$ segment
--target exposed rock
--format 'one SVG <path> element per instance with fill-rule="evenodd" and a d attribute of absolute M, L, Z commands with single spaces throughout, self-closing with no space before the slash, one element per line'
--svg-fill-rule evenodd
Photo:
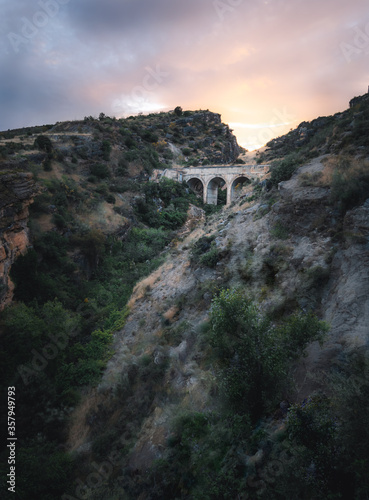
<path fill-rule="evenodd" d="M 189 207 L 187 214 L 187 220 L 179 236 L 183 236 L 189 233 L 200 223 L 205 221 L 205 213 L 202 209 L 191 204 Z"/>
<path fill-rule="evenodd" d="M 351 109 L 352 108 L 356 106 L 356 105 L 361 103 L 361 102 L 369 100 L 369 93 L 367 93 L 361 96 L 353 97 L 355 98 L 351 99 L 349 103 Z"/>
<path fill-rule="evenodd" d="M 29 232 L 27 227 L 28 217 L 28 206 L 33 202 L 32 197 L 35 193 L 35 184 L 30 173 L 9 170 L 0 172 L 0 311 L 12 301 L 14 286 L 9 276 L 10 270 L 12 265 L 18 256 L 24 254 L 27 250 L 29 243 Z"/>

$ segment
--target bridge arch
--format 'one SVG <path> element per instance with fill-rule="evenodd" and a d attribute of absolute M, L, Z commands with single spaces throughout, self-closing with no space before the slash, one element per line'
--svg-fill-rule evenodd
<path fill-rule="evenodd" d="M 218 192 L 219 188 L 223 190 L 227 188 L 227 184 L 225 179 L 221 176 L 215 176 L 208 180 L 208 181 L 205 187 L 205 197 L 206 195 L 205 202 L 213 205 L 217 205 L 218 201 Z"/>
<path fill-rule="evenodd" d="M 244 186 L 251 183 L 250 179 L 244 175 L 241 175 L 237 177 L 230 183 L 230 186 L 229 201 L 232 202 L 240 192 Z"/>
<path fill-rule="evenodd" d="M 186 181 L 190 189 L 203 198 L 203 201 L 205 198 L 205 188 L 203 180 L 199 177 L 195 176 L 187 179 Z"/>

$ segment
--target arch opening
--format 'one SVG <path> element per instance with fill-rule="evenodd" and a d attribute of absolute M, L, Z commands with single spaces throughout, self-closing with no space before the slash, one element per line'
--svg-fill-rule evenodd
<path fill-rule="evenodd" d="M 204 186 L 202 181 L 198 178 L 192 178 L 186 181 L 189 187 L 197 196 L 202 198 L 203 200 L 204 194 Z"/>
<path fill-rule="evenodd" d="M 207 204 L 216 205 L 225 205 L 227 201 L 227 187 L 226 183 L 224 179 L 220 177 L 215 177 L 209 181 L 207 186 L 206 201 Z"/>
<path fill-rule="evenodd" d="M 251 184 L 251 180 L 248 178 L 244 176 L 240 176 L 233 181 L 231 187 L 231 194 L 230 199 L 231 203 L 237 196 L 241 195 L 244 187 L 250 184 Z"/>

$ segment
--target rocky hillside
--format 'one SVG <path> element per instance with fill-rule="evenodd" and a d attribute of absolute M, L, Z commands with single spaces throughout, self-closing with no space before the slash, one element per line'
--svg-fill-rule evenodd
<path fill-rule="evenodd" d="M 327 375 L 339 366 L 347 364 L 350 356 L 366 347 L 368 341 L 367 320 L 369 289 L 368 268 L 369 203 L 340 214 L 331 198 L 332 178 L 338 160 L 323 155 L 299 168 L 291 179 L 255 203 L 242 201 L 214 216 L 173 247 L 163 266 L 137 285 L 129 302 L 130 313 L 125 327 L 114 335 L 114 354 L 96 391 L 87 396 L 73 417 L 69 435 L 69 449 L 83 460 L 87 468 L 84 477 L 88 482 L 88 464 L 109 457 L 110 451 L 131 450 L 119 460 L 106 484 L 88 490 L 90 498 L 127 494 L 127 498 L 194 498 L 185 492 L 193 481 L 204 486 L 203 480 L 196 479 L 197 467 L 207 468 L 208 441 L 195 433 L 191 441 L 190 462 L 180 463 L 175 473 L 170 460 L 180 460 L 170 443 L 180 416 L 190 418 L 219 412 L 220 383 L 217 377 L 217 365 L 206 334 L 212 303 L 220 290 L 239 289 L 259 305 L 261 314 L 272 317 L 277 323 L 297 310 L 303 313 L 313 311 L 330 326 L 323 345 L 315 342 L 308 346 L 307 356 L 290 366 L 293 383 L 281 392 L 274 411 L 280 406 L 281 412 L 271 413 L 262 428 L 267 438 L 258 438 L 253 445 L 233 442 L 230 429 L 228 447 L 236 446 L 238 458 L 232 458 L 232 467 L 240 468 L 249 479 L 243 487 L 226 488 L 233 493 L 194 497 L 204 498 L 235 498 L 236 490 L 272 499 L 269 489 L 286 474 L 291 480 L 292 470 L 270 470 L 265 481 L 265 475 L 276 459 L 279 463 L 284 448 L 288 446 L 284 408 L 301 402 L 327 388 Z M 281 449 L 270 445 L 277 439 L 285 440 Z M 197 453 L 204 454 L 197 466 L 191 466 L 191 460 L 199 460 Z M 288 490 L 280 485 L 283 492 L 279 498 L 288 498 Z M 183 473 L 192 476 L 182 487 Z M 312 495 L 312 485 L 307 481 L 308 495 Z M 171 488 L 175 488 L 176 496 L 167 496 Z M 141 375 L 142 366 L 147 366 L 147 375 Z M 97 452 L 96 442 L 102 443 Z M 172 480 L 170 488 L 164 485 Z"/>
<path fill-rule="evenodd" d="M 187 187 L 167 181 L 155 184 L 146 180 L 153 161 L 183 163 L 213 161 L 220 151 L 224 155 L 234 141 L 227 127 L 221 126 L 225 146 L 207 151 L 197 119 L 207 128 L 204 112 L 181 116 L 155 115 L 156 127 L 149 128 L 150 117 L 130 118 L 122 125 L 102 115 L 98 121 L 87 118 L 71 131 L 75 124 L 58 124 L 41 135 L 51 140 L 38 139 L 38 150 L 23 153 L 44 155 L 42 169 L 35 170 L 45 190 L 36 199 L 31 212 L 32 250 L 13 265 L 16 304 L 6 309 L 1 323 L 4 355 L 0 360 L 20 394 L 20 436 L 18 488 L 23 498 L 156 499 L 212 500 L 243 498 L 284 499 L 367 498 L 369 455 L 368 359 L 369 261 L 369 169 L 367 135 L 369 112 L 367 97 L 355 98 L 346 112 L 307 123 L 272 143 L 256 157 L 271 164 L 270 179 L 248 186 L 231 206 L 214 211 L 203 205 Z M 209 114 L 212 131 L 218 127 L 218 115 Z M 147 146 L 147 134 L 157 134 L 156 145 Z M 91 140 L 91 124 L 101 135 Z M 191 136 L 203 147 L 195 153 Z M 182 127 L 175 143 L 175 127 Z M 147 152 L 156 147 L 157 156 Z"/>
<path fill-rule="evenodd" d="M 122 238 L 135 223 L 134 206 L 142 185 L 148 180 L 153 169 L 162 169 L 176 165 L 198 165 L 231 163 L 237 159 L 241 150 L 228 126 L 222 123 L 220 115 L 209 111 L 183 112 L 178 108 L 175 113 L 162 113 L 117 120 L 101 114 L 99 118 L 86 117 L 83 121 L 67 122 L 0 133 L 0 179 L 3 187 L 1 192 L 2 240 L 0 276 L 0 304 L 7 304 L 11 298 L 13 286 L 9 278 L 9 270 L 16 257 L 25 252 L 28 246 L 27 209 L 35 190 L 42 191 L 33 208 L 32 219 L 40 232 L 58 230 L 61 234 L 86 232 L 88 228 L 101 231 L 105 234 L 119 234 Z M 90 264 L 85 262 L 84 267 Z"/>
<path fill-rule="evenodd" d="M 303 122 L 295 129 L 283 136 L 272 140 L 266 145 L 265 151 L 258 155 L 258 161 L 262 163 L 273 160 L 284 158 L 290 154 L 301 155 L 306 158 L 312 158 L 324 154 L 338 154 L 367 155 L 369 148 L 369 141 L 368 137 L 369 129 L 369 93 L 351 99 L 349 109 L 331 116 L 320 117 L 310 122 Z"/>
<path fill-rule="evenodd" d="M 19 256 L 25 254 L 28 248 L 29 243 L 28 214 L 28 207 L 33 202 L 33 197 L 36 193 L 36 188 L 31 173 L 27 172 L 21 171 L 10 162 L 6 166 L 0 173 L 0 309 L 11 303 L 13 291 L 14 287 L 10 279 L 9 273 L 12 265 Z"/>

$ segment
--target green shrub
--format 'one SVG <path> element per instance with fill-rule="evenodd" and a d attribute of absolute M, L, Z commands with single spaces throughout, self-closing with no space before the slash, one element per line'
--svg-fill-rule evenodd
<path fill-rule="evenodd" d="M 127 175 L 128 171 L 129 164 L 125 158 L 121 158 L 118 163 L 117 174 L 117 175 L 122 176 L 123 176 Z"/>
<path fill-rule="evenodd" d="M 111 143 L 107 140 L 103 140 L 102 143 L 101 149 L 103 154 L 103 158 L 105 161 L 109 161 L 112 148 Z"/>
<path fill-rule="evenodd" d="M 219 253 L 214 241 L 215 237 L 214 235 L 210 236 L 204 236 L 200 238 L 193 245 L 191 252 L 191 262 L 195 263 L 199 262 L 204 265 L 209 267 L 214 268 L 220 259 Z"/>
<path fill-rule="evenodd" d="M 197 202 L 195 195 L 188 193 L 185 185 L 168 179 L 163 179 L 158 183 L 150 182 L 145 184 L 142 188 L 144 196 L 136 202 L 135 212 L 139 219 L 146 224 L 154 228 L 162 227 L 169 230 L 173 230 L 182 226 L 186 220 L 189 201 L 193 201 Z"/>
<path fill-rule="evenodd" d="M 146 129 L 143 133 L 142 136 L 142 137 L 145 141 L 153 143 L 157 143 L 160 137 L 151 130 Z"/>
<path fill-rule="evenodd" d="M 216 247 L 214 246 L 213 246 L 210 251 L 201 256 L 200 261 L 200 263 L 208 267 L 213 268 L 215 267 L 219 260 L 219 253 Z"/>
<path fill-rule="evenodd" d="M 110 172 L 108 166 L 105 164 L 94 164 L 90 166 L 90 171 L 91 175 L 96 177 L 100 179 L 104 179 L 110 177 Z"/>
<path fill-rule="evenodd" d="M 369 173 L 368 162 L 361 160 L 357 160 L 353 158 L 341 157 L 333 173 L 330 195 L 331 202 L 337 205 L 341 212 L 344 213 L 348 210 L 362 203 L 368 198 L 369 188 Z"/>
<path fill-rule="evenodd" d="M 130 136 L 128 136 L 125 140 L 124 142 L 127 148 L 128 147 L 129 149 L 133 149 L 137 147 L 137 144 L 135 140 Z"/>
<path fill-rule="evenodd" d="M 47 213 L 49 212 L 49 208 L 48 208 L 51 203 L 51 197 L 49 193 L 44 192 L 39 195 L 35 197 L 33 204 L 31 204 L 30 209 L 31 214 L 36 216 L 42 214 Z"/>
<path fill-rule="evenodd" d="M 261 315 L 258 309 L 242 291 L 234 289 L 221 291 L 218 297 L 213 300 L 211 311 L 212 330 L 209 341 L 217 353 L 220 369 L 220 383 L 223 388 L 229 402 L 236 412 L 250 413 L 253 419 L 258 419 L 266 409 L 278 401 L 285 383 L 288 371 L 289 362 L 301 355 L 308 343 L 314 340 L 322 340 L 323 335 L 327 330 L 327 326 L 311 315 L 303 316 L 293 316 L 279 326 L 272 325 L 271 321 Z"/>
<path fill-rule="evenodd" d="M 285 240 L 289 238 L 289 232 L 286 226 L 285 226 L 279 222 L 278 223 L 274 225 L 270 232 L 270 234 L 274 237 L 278 239 Z"/>
<path fill-rule="evenodd" d="M 34 144 L 34 146 L 41 150 L 46 151 L 48 154 L 52 152 L 53 148 L 52 143 L 48 136 L 40 135 L 35 139 Z"/>
<path fill-rule="evenodd" d="M 298 154 L 292 153 L 282 160 L 274 161 L 271 166 L 271 175 L 270 180 L 273 186 L 277 186 L 280 182 L 284 181 L 289 180 L 298 167 L 300 166 L 301 160 Z"/>
<path fill-rule="evenodd" d="M 174 111 L 175 115 L 179 117 L 183 114 L 183 112 L 182 107 L 178 106 L 174 109 Z"/>
<path fill-rule="evenodd" d="M 34 439 L 26 446 L 24 442 L 17 450 L 17 470 L 19 475 L 16 486 L 17 496 L 25 500 L 31 500 L 37 498 L 48 500 L 62 497 L 70 481 L 70 478 L 73 472 L 73 466 L 71 457 L 64 452 L 57 449 L 58 447 L 57 443 L 47 443 Z"/>
<path fill-rule="evenodd" d="M 111 204 L 115 204 L 116 200 L 114 196 L 112 194 L 108 194 L 105 198 L 105 200 L 106 202 Z"/>
<path fill-rule="evenodd" d="M 215 238 L 214 234 L 211 236 L 204 236 L 198 239 L 194 244 L 192 249 L 191 254 L 193 258 L 197 258 L 203 254 L 209 251 L 210 251 L 213 242 Z"/>
<path fill-rule="evenodd" d="M 44 160 L 43 165 L 43 169 L 47 172 L 53 171 L 52 170 L 52 166 L 51 159 L 49 156 Z"/>
<path fill-rule="evenodd" d="M 132 149 L 125 154 L 125 158 L 127 162 L 132 162 L 139 159 L 140 157 L 140 153 L 138 150 L 134 149 Z"/>

